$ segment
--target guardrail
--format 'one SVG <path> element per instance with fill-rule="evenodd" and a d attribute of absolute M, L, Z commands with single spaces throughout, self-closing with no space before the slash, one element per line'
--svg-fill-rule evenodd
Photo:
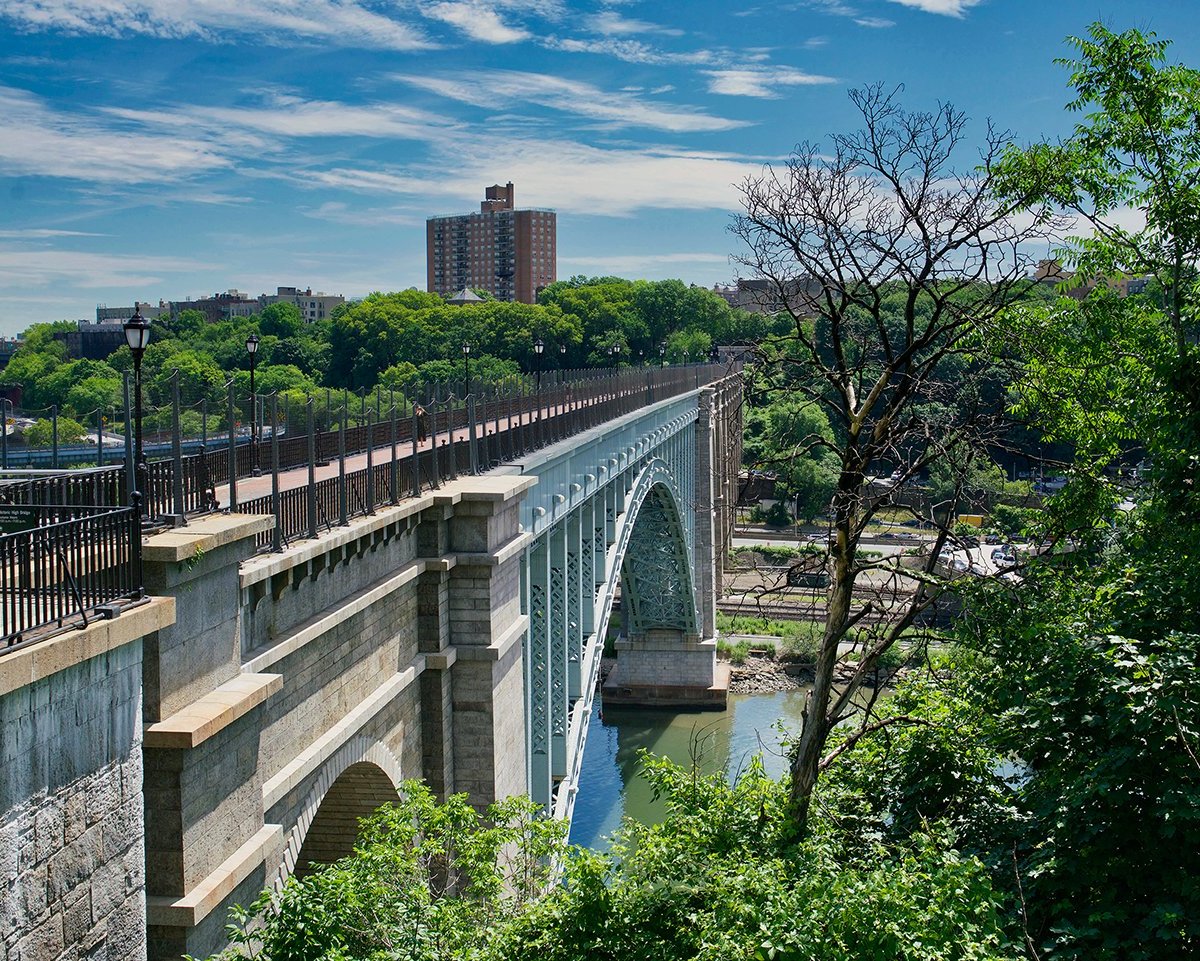
<path fill-rule="evenodd" d="M 74 627 L 86 627 L 92 617 L 104 615 L 105 605 L 142 596 L 141 541 L 137 510 L 133 507 L 93 507 L 78 505 L 0 504 L 0 527 L 8 532 L 0 534 L 0 656 L 23 643 L 40 639 L 49 631 Z"/>
<path fill-rule="evenodd" d="M 648 405 L 704 386 L 731 372 L 720 364 L 658 369 L 636 368 L 538 390 L 521 382 L 505 393 L 430 401 L 423 415 L 415 412 L 404 418 L 394 407 L 382 421 L 320 437 L 310 412 L 307 436 L 282 440 L 276 433 L 259 453 L 263 471 L 272 477 L 272 491 L 245 501 L 239 500 L 236 475 L 226 488 L 230 509 L 243 513 L 274 514 L 276 527 L 258 536 L 259 549 L 278 550 L 295 539 L 316 537 L 321 530 L 348 523 L 349 518 L 371 514 L 378 508 L 438 487 L 448 481 L 504 463 Z M 311 465 L 306 478 L 290 485 L 280 478 L 287 470 L 333 458 L 324 453 L 336 442 L 341 468 L 337 475 L 317 481 Z M 367 464 L 355 470 L 345 470 L 347 456 L 366 454 Z"/>

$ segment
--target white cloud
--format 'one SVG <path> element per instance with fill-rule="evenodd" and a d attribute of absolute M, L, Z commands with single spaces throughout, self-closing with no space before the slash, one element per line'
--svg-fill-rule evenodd
<path fill-rule="evenodd" d="M 499 13 L 493 5 L 469 0 L 454 0 L 450 2 L 435 3 L 422 8 L 422 13 L 427 17 L 452 25 L 474 40 L 494 44 L 509 44 L 527 39 L 530 35 L 526 30 L 509 26 L 502 21 Z"/>
<path fill-rule="evenodd" d="M 10 174 L 61 177 L 106 183 L 175 182 L 188 176 L 229 166 L 229 161 L 217 153 L 207 142 L 174 133 L 159 135 L 119 129 L 84 116 L 55 111 L 27 91 L 0 86 L 0 167 Z"/>
<path fill-rule="evenodd" d="M 659 33 L 674 36 L 682 36 L 683 30 L 663 27 L 645 21 L 623 17 L 614 11 L 606 10 L 588 17 L 584 21 L 586 28 L 593 32 L 607 36 L 627 36 L 646 33 Z"/>
<path fill-rule="evenodd" d="M 671 253 L 650 253 L 644 253 L 592 256 L 557 256 L 558 266 L 575 266 L 587 268 L 589 273 L 618 275 L 629 274 L 645 277 L 664 268 L 681 265 L 729 264 L 729 253 L 702 252 L 692 253 L 677 252 Z"/>
<path fill-rule="evenodd" d="M 210 269 L 211 265 L 193 259 L 142 254 L 104 254 L 63 250 L 0 249 L 0 285 L 28 288 L 59 286 L 86 288 L 146 287 L 160 282 L 164 275 Z"/>
<path fill-rule="evenodd" d="M 812 74 L 790 67 L 773 67 L 743 66 L 745 67 L 701 71 L 709 77 L 709 91 L 718 94 L 764 98 L 776 98 L 782 95 L 775 88 L 783 86 L 803 86 L 828 84 L 837 82 L 835 78 Z"/>
<path fill-rule="evenodd" d="M 112 236 L 111 234 L 69 230 L 42 228 L 28 228 L 22 229 L 0 230 L 0 239 L 14 239 L 31 240 L 52 239 L 64 237 L 105 237 Z"/>
<path fill-rule="evenodd" d="M 404 50 L 426 49 L 434 45 L 420 30 L 378 12 L 355 0 L 168 0 L 6 0 L 0 8 L 0 16 L 24 30 L 92 34 L 116 37 L 137 34 L 166 38 L 190 37 L 217 42 L 230 35 L 250 35 L 269 43 L 316 41 L 340 46 Z"/>
<path fill-rule="evenodd" d="M 368 227 L 397 225 L 414 226 L 423 224 L 425 217 L 409 209 L 400 207 L 352 209 L 345 203 L 329 201 L 316 208 L 299 208 L 303 215 L 311 218 L 344 225 Z"/>
<path fill-rule="evenodd" d="M 205 130 L 219 136 L 225 145 L 267 150 L 277 138 L 351 136 L 424 140 L 438 136 L 448 125 L 444 119 L 408 106 L 388 103 L 352 105 L 341 102 L 305 100 L 299 97 L 275 94 L 270 96 L 263 107 L 232 108 L 191 105 L 154 110 L 106 109 L 108 114 L 148 125 L 193 130 Z"/>
<path fill-rule="evenodd" d="M 875 17 L 860 17 L 855 19 L 855 23 L 864 27 L 878 29 L 883 29 L 895 26 L 895 21 L 883 18 Z"/>
<path fill-rule="evenodd" d="M 930 13 L 950 16 L 958 18 L 963 16 L 966 10 L 977 5 L 982 0 L 891 0 L 891 2 L 900 4 L 904 6 L 918 9 Z"/>
<path fill-rule="evenodd" d="M 661 51 L 639 40 L 614 38 L 594 39 L 585 39 L 548 36 L 541 41 L 542 45 L 550 49 L 573 53 L 586 53 L 610 56 L 626 62 L 644 64 L 667 64 L 702 65 L 717 62 L 719 58 L 713 51 L 701 50 L 683 53 Z"/>
<path fill-rule="evenodd" d="M 735 184 L 760 170 L 760 158 L 682 150 L 670 147 L 602 148 L 572 141 L 524 139 L 515 140 L 465 138 L 446 143 L 439 163 L 403 169 L 368 169 L 345 167 L 323 171 L 306 171 L 293 182 L 305 187 L 332 187 L 376 194 L 413 196 L 425 204 L 444 202 L 446 209 L 471 208 L 477 203 L 480 184 L 494 182 L 499 172 L 519 185 L 531 185 L 521 196 L 522 205 L 549 207 L 571 214 L 626 216 L 648 209 L 735 210 L 740 204 Z"/>
<path fill-rule="evenodd" d="M 616 126 L 638 126 L 680 133 L 718 131 L 746 126 L 747 122 L 712 116 L 695 109 L 664 106 L 643 99 L 628 91 L 606 91 L 591 84 L 550 75 L 508 71 L 494 71 L 441 77 L 418 75 L 396 75 L 398 80 L 445 97 L 483 107 L 491 106 L 499 102 L 522 101 L 593 119 L 606 121 Z"/>

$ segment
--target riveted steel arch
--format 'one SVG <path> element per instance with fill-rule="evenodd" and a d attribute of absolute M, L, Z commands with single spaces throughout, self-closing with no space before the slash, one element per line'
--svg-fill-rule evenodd
<path fill-rule="evenodd" d="M 655 482 L 646 493 L 637 512 L 627 549 L 621 565 L 622 604 L 626 611 L 626 626 L 632 634 L 643 634 L 652 630 L 670 629 L 691 635 L 697 633 L 697 618 L 690 549 L 677 506 L 669 486 Z"/>

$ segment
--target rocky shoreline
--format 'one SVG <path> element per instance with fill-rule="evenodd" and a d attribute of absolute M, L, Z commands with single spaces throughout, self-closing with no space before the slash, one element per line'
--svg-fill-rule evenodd
<path fill-rule="evenodd" d="M 773 693 L 794 690 L 810 682 L 812 677 L 811 666 L 780 662 L 772 658 L 750 655 L 739 665 L 731 665 L 731 671 L 729 692 L 733 694 L 752 694 Z"/>

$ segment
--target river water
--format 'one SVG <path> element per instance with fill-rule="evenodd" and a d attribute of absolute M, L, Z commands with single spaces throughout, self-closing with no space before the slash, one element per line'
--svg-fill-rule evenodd
<path fill-rule="evenodd" d="M 753 753 L 761 753 L 768 773 L 777 777 L 787 770 L 781 745 L 780 723 L 793 734 L 798 730 L 805 692 L 806 688 L 777 693 L 729 696 L 725 712 L 689 712 L 611 707 L 605 711 L 597 696 L 588 733 L 570 834 L 571 843 L 601 851 L 609 848 L 609 839 L 625 815 L 643 823 L 654 823 L 663 817 L 662 805 L 651 800 L 652 792 L 647 782 L 638 775 L 638 752 L 641 747 L 685 765 L 698 758 L 701 769 L 708 773 L 722 770 L 732 777 L 745 767 Z"/>

